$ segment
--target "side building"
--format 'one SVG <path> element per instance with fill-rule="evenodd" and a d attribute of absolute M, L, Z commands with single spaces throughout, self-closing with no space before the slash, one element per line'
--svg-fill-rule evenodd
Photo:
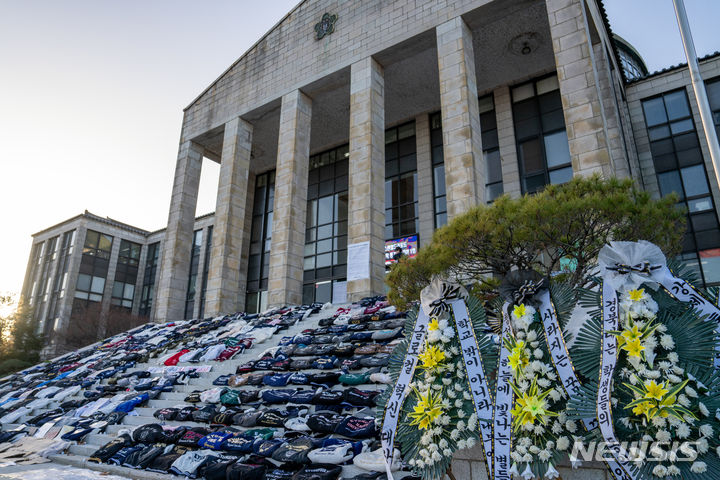
<path fill-rule="evenodd" d="M 81 347 L 96 340 L 150 321 L 158 278 L 159 260 L 166 230 L 150 232 L 109 218 L 105 218 L 86 212 L 33 234 L 32 246 L 21 294 L 21 301 L 29 310 L 36 324 L 36 332 L 46 338 L 42 356 L 48 357 Z M 191 267 L 186 283 L 186 295 L 183 312 L 185 318 L 203 317 L 209 258 L 208 254 L 212 240 L 213 213 L 196 218 L 192 245 L 188 245 L 187 252 Z"/>

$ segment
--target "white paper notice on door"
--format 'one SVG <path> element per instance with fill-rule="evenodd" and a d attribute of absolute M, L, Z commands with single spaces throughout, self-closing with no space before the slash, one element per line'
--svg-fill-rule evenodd
<path fill-rule="evenodd" d="M 347 282 L 343 281 L 334 281 L 333 288 L 332 303 L 335 304 L 347 303 Z"/>
<path fill-rule="evenodd" d="M 370 245 L 369 241 L 352 244 L 347 245 L 347 281 L 359 280 L 369 278 L 370 249 Z"/>

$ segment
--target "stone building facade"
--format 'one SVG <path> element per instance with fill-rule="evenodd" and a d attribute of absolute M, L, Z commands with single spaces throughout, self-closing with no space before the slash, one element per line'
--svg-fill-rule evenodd
<path fill-rule="evenodd" d="M 642 99 L 671 85 L 662 75 L 627 81 L 647 71 L 640 68 L 625 76 L 622 69 L 642 61 L 626 42 L 614 41 L 601 2 L 574 0 L 524 0 L 511 3 L 485 0 L 407 0 L 364 2 L 310 0 L 300 3 L 185 109 L 154 318 L 181 318 L 198 183 L 203 157 L 221 164 L 207 292 L 207 313 L 212 313 L 319 300 L 353 300 L 384 291 L 385 253 L 389 241 L 416 246 L 429 242 L 434 229 L 477 204 L 487 202 L 501 193 L 517 196 L 580 175 L 631 177 L 657 194 L 668 193 L 658 187 L 643 117 Z M 707 283 L 718 282 L 717 246 L 717 189 L 715 185 L 695 207 L 703 209 L 701 238 L 688 239 L 686 252 L 708 268 Z M 256 180 L 269 174 L 273 176 L 274 202 L 271 212 L 260 212 L 265 198 L 257 198 Z M 714 179 L 704 143 L 698 143 L 708 181 Z M 688 91 L 687 72 L 668 73 L 678 87 Z M 692 124 L 697 133 L 697 109 L 693 107 Z M 715 66 L 705 66 L 712 77 Z"/>
<path fill-rule="evenodd" d="M 599 174 L 631 179 L 657 196 L 677 192 L 689 213 L 683 256 L 709 285 L 720 283 L 720 195 L 686 67 L 682 65 L 649 75 L 637 51 L 611 32 L 601 0 L 407 0 L 354 2 L 335 0 L 302 1 L 185 109 L 166 231 L 152 233 L 86 214 L 34 235 L 34 245 L 46 242 L 77 222 L 75 245 L 84 245 L 82 229 L 92 229 L 142 245 L 131 312 L 159 322 L 241 310 L 254 311 L 280 304 L 353 300 L 384 291 L 385 264 L 398 244 L 408 253 L 430 241 L 433 231 L 474 205 L 490 202 L 500 194 L 518 196 L 579 175 Z M 203 160 L 221 163 L 215 214 L 194 218 Z M 700 59 L 716 126 L 720 125 L 720 55 Z M 23 294 L 35 302 L 41 271 L 35 268 L 44 247 L 33 247 Z M 68 294 L 59 315 L 44 305 L 44 329 L 62 328 L 76 293 Z M 105 283 L 100 309 L 110 312 L 114 280 Z M 152 287 L 143 283 L 147 257 L 154 258 Z M 120 242 L 112 243 L 107 279 L 119 253 Z M 69 275 L 67 285 L 77 288 L 79 278 Z M 79 265 L 81 255 L 76 247 L 73 265 Z"/>

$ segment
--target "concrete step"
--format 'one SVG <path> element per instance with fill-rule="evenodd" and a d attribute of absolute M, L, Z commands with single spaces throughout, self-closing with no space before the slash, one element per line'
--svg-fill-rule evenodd
<path fill-rule="evenodd" d="M 68 449 L 68 453 L 85 457 L 88 457 L 98 449 L 98 445 L 82 444 L 73 444 Z"/>
<path fill-rule="evenodd" d="M 96 433 L 92 433 L 87 435 L 83 439 L 83 443 L 91 445 L 102 446 L 108 443 L 114 439 L 116 435 Z"/>

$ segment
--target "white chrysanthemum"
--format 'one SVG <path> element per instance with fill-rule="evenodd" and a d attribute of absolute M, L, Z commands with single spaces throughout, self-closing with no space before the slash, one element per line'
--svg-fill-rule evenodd
<path fill-rule="evenodd" d="M 670 352 L 667 356 L 668 360 L 674 364 L 678 362 L 679 361 L 679 357 L 677 353 L 675 352 Z"/>
<path fill-rule="evenodd" d="M 549 392 L 549 396 L 552 400 L 556 402 L 560 400 L 562 397 L 560 391 L 559 393 L 557 389 L 553 389 Z"/>
<path fill-rule="evenodd" d="M 713 433 L 713 429 L 711 425 L 707 424 L 704 424 L 699 427 L 700 434 L 704 437 L 711 437 Z"/>
<path fill-rule="evenodd" d="M 709 449 L 708 440 L 704 437 L 696 441 L 696 445 L 698 453 L 702 455 L 703 454 L 707 453 Z"/>
<path fill-rule="evenodd" d="M 440 461 L 442 459 L 442 455 L 439 452 L 435 451 L 432 455 L 432 459 L 436 462 Z"/>
<path fill-rule="evenodd" d="M 683 439 L 687 438 L 690 434 L 690 430 L 689 426 L 685 423 L 683 422 L 678 425 L 676 429 L 676 434 L 679 439 Z"/>
<path fill-rule="evenodd" d="M 454 356 L 459 355 L 459 351 L 457 347 L 453 346 L 450 346 L 449 349 L 452 355 Z"/>
<path fill-rule="evenodd" d="M 533 443 L 531 439 L 528 437 L 523 437 L 518 440 L 518 444 L 524 446 L 525 448 L 529 448 L 532 444 Z"/>
<path fill-rule="evenodd" d="M 533 458 L 531 454 L 527 453 L 529 454 L 525 454 L 522 459 L 523 462 L 526 463 L 532 462 Z"/>
<path fill-rule="evenodd" d="M 451 449 L 444 449 L 442 453 L 443 453 L 444 456 L 449 457 L 453 455 L 453 453 Z"/>
<path fill-rule="evenodd" d="M 671 434 L 666 430 L 658 430 L 656 434 L 656 439 L 660 442 L 669 442 L 671 438 Z"/>
<path fill-rule="evenodd" d="M 662 478 L 666 476 L 667 474 L 667 468 L 661 465 L 658 465 L 654 467 L 652 471 L 653 475 L 658 476 L 656 477 Z"/>
<path fill-rule="evenodd" d="M 709 416 L 710 413 L 706 406 L 701 402 L 700 401 L 698 405 L 701 414 L 706 417 Z M 688 388 L 690 387 L 686 387 L 686 389 Z"/>
<path fill-rule="evenodd" d="M 642 441 L 647 442 L 652 442 L 654 440 L 652 436 L 646 434 L 642 436 Z"/>
<path fill-rule="evenodd" d="M 677 466 L 673 465 L 671 465 L 667 467 L 667 472 L 668 476 L 677 476 L 680 474 L 680 470 Z"/>
<path fill-rule="evenodd" d="M 668 361 L 660 361 L 658 365 L 658 367 L 661 371 L 665 371 L 669 370 L 672 366 L 672 363 Z"/>
<path fill-rule="evenodd" d="M 567 420 L 565 423 L 565 427 L 568 432 L 573 433 L 577 430 L 577 427 L 574 421 L 571 420 Z"/>
<path fill-rule="evenodd" d="M 684 442 L 680 444 L 680 450 L 685 456 L 690 457 L 696 457 L 697 454 L 695 450 L 690 446 L 688 442 Z"/>
<path fill-rule="evenodd" d="M 454 399 L 458 396 L 457 395 L 452 389 L 447 389 L 445 392 L 445 393 L 450 399 Z"/>
<path fill-rule="evenodd" d="M 556 420 L 553 424 L 551 429 L 553 433 L 557 435 L 558 434 L 562 433 L 563 429 L 562 424 L 561 424 L 557 421 Z"/>
<path fill-rule="evenodd" d="M 466 427 L 466 425 L 464 421 L 463 420 L 459 420 L 457 423 L 457 429 L 460 431 L 464 431 Z"/>
<path fill-rule="evenodd" d="M 549 450 L 543 450 L 539 452 L 538 456 L 541 461 L 545 462 L 549 460 L 552 456 Z"/>
<path fill-rule="evenodd" d="M 666 419 L 658 415 L 656 415 L 656 416 L 652 418 L 652 424 L 656 427 L 660 428 L 664 428 L 665 427 L 667 423 Z"/>
<path fill-rule="evenodd" d="M 423 462 L 423 460 L 418 459 L 416 462 L 416 466 L 421 469 L 425 466 L 425 462 Z"/>
<path fill-rule="evenodd" d="M 442 381 L 443 385 L 448 386 L 452 383 L 452 379 L 448 378 L 444 377 L 446 378 L 442 378 Z"/>
<path fill-rule="evenodd" d="M 684 407 L 686 407 L 690 406 L 691 403 L 689 399 L 684 394 L 680 394 L 677 398 L 678 403 Z"/>
<path fill-rule="evenodd" d="M 465 418 L 466 414 L 466 412 L 462 409 L 458 409 L 456 413 L 457 417 L 462 419 Z"/>
<path fill-rule="evenodd" d="M 538 372 L 542 372 L 543 368 L 543 363 L 538 360 L 536 360 L 532 362 L 532 369 Z"/>
<path fill-rule="evenodd" d="M 567 450 L 570 446 L 570 442 L 569 438 L 565 436 L 562 436 L 557 438 L 557 444 L 556 446 L 558 450 L 563 451 Z"/>
<path fill-rule="evenodd" d="M 560 423 L 563 424 L 567 421 L 567 416 L 565 412 L 563 411 L 558 414 L 557 418 Z"/>
<path fill-rule="evenodd" d="M 463 449 L 467 448 L 467 445 L 466 440 L 462 439 L 457 442 L 457 445 L 458 449 Z"/>
<path fill-rule="evenodd" d="M 511 454 L 512 459 L 516 462 L 521 462 L 522 460 L 522 455 L 517 452 L 518 451 L 513 451 Z"/>
<path fill-rule="evenodd" d="M 463 398 L 468 401 L 472 399 L 472 398 L 471 394 L 466 391 L 464 392 L 463 393 Z"/>
<path fill-rule="evenodd" d="M 446 426 L 450 424 L 451 419 L 449 415 L 443 415 L 439 418 L 441 419 L 440 422 L 441 425 Z"/>
<path fill-rule="evenodd" d="M 453 386 L 454 390 L 459 392 L 464 390 L 464 386 L 462 383 L 458 382 Z"/>
<path fill-rule="evenodd" d="M 461 408 L 463 405 L 463 400 L 461 399 L 457 399 L 454 404 L 456 408 Z"/>
<path fill-rule="evenodd" d="M 422 445 L 426 446 L 430 444 L 432 440 L 432 437 L 429 435 L 425 434 L 421 437 L 420 441 L 421 445 Z"/>
<path fill-rule="evenodd" d="M 631 423 L 628 417 L 623 417 L 618 420 L 627 428 L 630 428 Z"/>
<path fill-rule="evenodd" d="M 530 387 L 530 383 L 526 380 L 522 380 L 517 383 L 517 385 L 518 389 L 522 392 L 525 392 Z"/>
<path fill-rule="evenodd" d="M 684 369 L 680 367 L 676 366 L 674 366 L 673 369 L 673 373 L 676 375 L 680 375 L 684 374 Z"/>
<path fill-rule="evenodd" d="M 706 463 L 701 461 L 697 461 L 692 464 L 691 469 L 690 469 L 692 473 L 704 473 L 707 471 L 707 467 Z"/>
<path fill-rule="evenodd" d="M 527 453 L 528 453 L 528 448 L 527 446 L 518 444 L 516 448 L 516 450 L 519 454 L 524 455 Z M 522 438 L 526 438 L 528 437 L 524 437 Z"/>
<path fill-rule="evenodd" d="M 657 370 L 646 370 L 645 375 L 647 378 L 652 379 L 656 379 L 660 378 L 661 374 L 661 372 Z"/>
<path fill-rule="evenodd" d="M 668 374 L 667 379 L 672 383 L 679 383 L 683 380 L 681 378 L 676 375 L 672 374 Z"/>
<path fill-rule="evenodd" d="M 443 389 L 443 386 L 440 384 L 433 384 L 431 388 L 438 391 Z"/>
<path fill-rule="evenodd" d="M 453 429 L 450 433 L 450 436 L 452 440 L 456 440 L 459 438 L 460 434 L 460 433 L 457 429 Z"/>
<path fill-rule="evenodd" d="M 446 439 L 442 437 L 438 443 L 438 447 L 442 449 L 444 449 L 448 447 L 448 443 Z"/>
<path fill-rule="evenodd" d="M 474 413 L 469 417 L 468 422 L 468 429 L 472 431 L 476 430 L 477 424 L 477 417 L 475 413 Z"/>
<path fill-rule="evenodd" d="M 671 335 L 667 334 L 663 334 L 660 338 L 660 345 L 666 350 L 673 350 L 675 346 L 675 343 Z"/>
<path fill-rule="evenodd" d="M 440 330 L 431 330 L 427 332 L 428 343 L 435 343 L 440 340 L 442 334 Z"/>
<path fill-rule="evenodd" d="M 533 351 L 533 356 L 537 359 L 542 359 L 544 354 L 543 353 L 541 349 L 537 348 Z"/>
<path fill-rule="evenodd" d="M 674 416 L 671 415 L 667 417 L 667 420 L 670 425 L 674 427 L 677 427 L 681 422 L 679 419 Z"/>
<path fill-rule="evenodd" d="M 556 381 L 557 379 L 557 375 L 553 372 L 548 372 L 543 374 L 552 381 Z"/>
<path fill-rule="evenodd" d="M 467 446 L 469 448 L 470 448 L 474 447 L 476 443 L 476 439 L 473 437 L 471 437 L 466 440 Z"/>
<path fill-rule="evenodd" d="M 530 342 L 534 342 L 537 338 L 537 333 L 533 330 L 529 330 L 531 331 L 527 332 L 527 341 Z"/>
<path fill-rule="evenodd" d="M 545 431 L 545 429 L 542 425 L 538 424 L 539 425 L 535 425 L 533 431 L 535 435 L 543 435 Z"/>
<path fill-rule="evenodd" d="M 697 398 L 697 392 L 692 388 L 688 385 L 684 388 L 684 392 L 688 397 L 693 398 Z"/>
<path fill-rule="evenodd" d="M 451 327 L 447 327 L 442 330 L 442 335 L 447 338 L 450 339 L 454 338 L 455 334 L 455 332 L 453 328 Z"/>
<path fill-rule="evenodd" d="M 551 382 L 545 378 L 540 378 L 537 380 L 537 384 L 542 388 L 548 388 L 551 384 Z"/>

